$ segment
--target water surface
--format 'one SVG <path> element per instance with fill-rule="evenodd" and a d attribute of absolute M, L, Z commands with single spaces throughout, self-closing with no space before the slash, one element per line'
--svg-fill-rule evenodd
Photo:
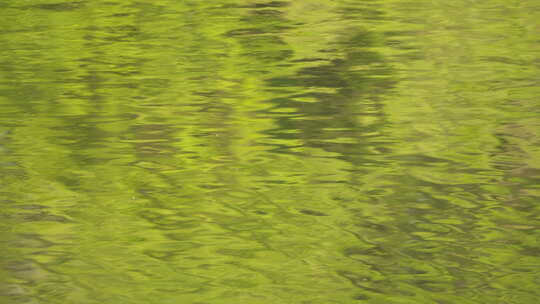
<path fill-rule="evenodd" d="M 0 302 L 8 304 L 92 303 L 295 304 L 359 303 L 378 304 L 534 304 L 540 296 L 540 7 L 536 1 L 485 0 L 428 1 L 378 0 L 258 1 L 242 0 L 186 1 L 92 1 L 0 0 Z"/>

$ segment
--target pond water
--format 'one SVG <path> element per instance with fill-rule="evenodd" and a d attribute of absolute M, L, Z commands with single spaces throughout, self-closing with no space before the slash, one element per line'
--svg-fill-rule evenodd
<path fill-rule="evenodd" d="M 246 0 L 176 1 L 2 0 L 0 8 L 0 302 L 8 304 L 119 304 L 187 303 L 200 304 L 318 304 L 341 303 L 396 304 L 538 304 L 540 289 L 540 10 L 539 1 L 497 0 L 418 0 L 316 0 L 260 1 Z"/>

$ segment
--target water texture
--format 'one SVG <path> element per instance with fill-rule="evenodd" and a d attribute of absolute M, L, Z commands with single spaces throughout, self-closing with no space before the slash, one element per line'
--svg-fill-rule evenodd
<path fill-rule="evenodd" d="M 338 303 L 399 304 L 537 304 L 540 293 L 540 2 L 530 0 L 417 0 L 302 0 L 270 1 L 238 0 L 183 1 L 83 0 L 0 0 L 0 303 L 11 304 L 321 304 Z"/>

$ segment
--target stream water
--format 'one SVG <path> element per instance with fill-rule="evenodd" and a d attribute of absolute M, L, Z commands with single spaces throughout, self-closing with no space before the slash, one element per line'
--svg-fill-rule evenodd
<path fill-rule="evenodd" d="M 417 0 L 319 0 L 271 1 L 237 0 L 184 1 L 82 0 L 0 0 L 0 303 L 11 304 L 348 304 L 537 304 L 540 291 L 540 4 L 531 0 Z"/>

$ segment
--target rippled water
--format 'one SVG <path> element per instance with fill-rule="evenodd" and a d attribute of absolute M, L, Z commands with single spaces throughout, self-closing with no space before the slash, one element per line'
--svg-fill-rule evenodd
<path fill-rule="evenodd" d="M 275 1 L 229 0 L 201 1 L 112 1 L 0 0 L 0 303 L 86 303 L 301 304 L 356 303 L 519 304 L 538 303 L 540 288 L 540 8 L 538 1 L 468 0 L 444 1 L 361 0 Z"/>

